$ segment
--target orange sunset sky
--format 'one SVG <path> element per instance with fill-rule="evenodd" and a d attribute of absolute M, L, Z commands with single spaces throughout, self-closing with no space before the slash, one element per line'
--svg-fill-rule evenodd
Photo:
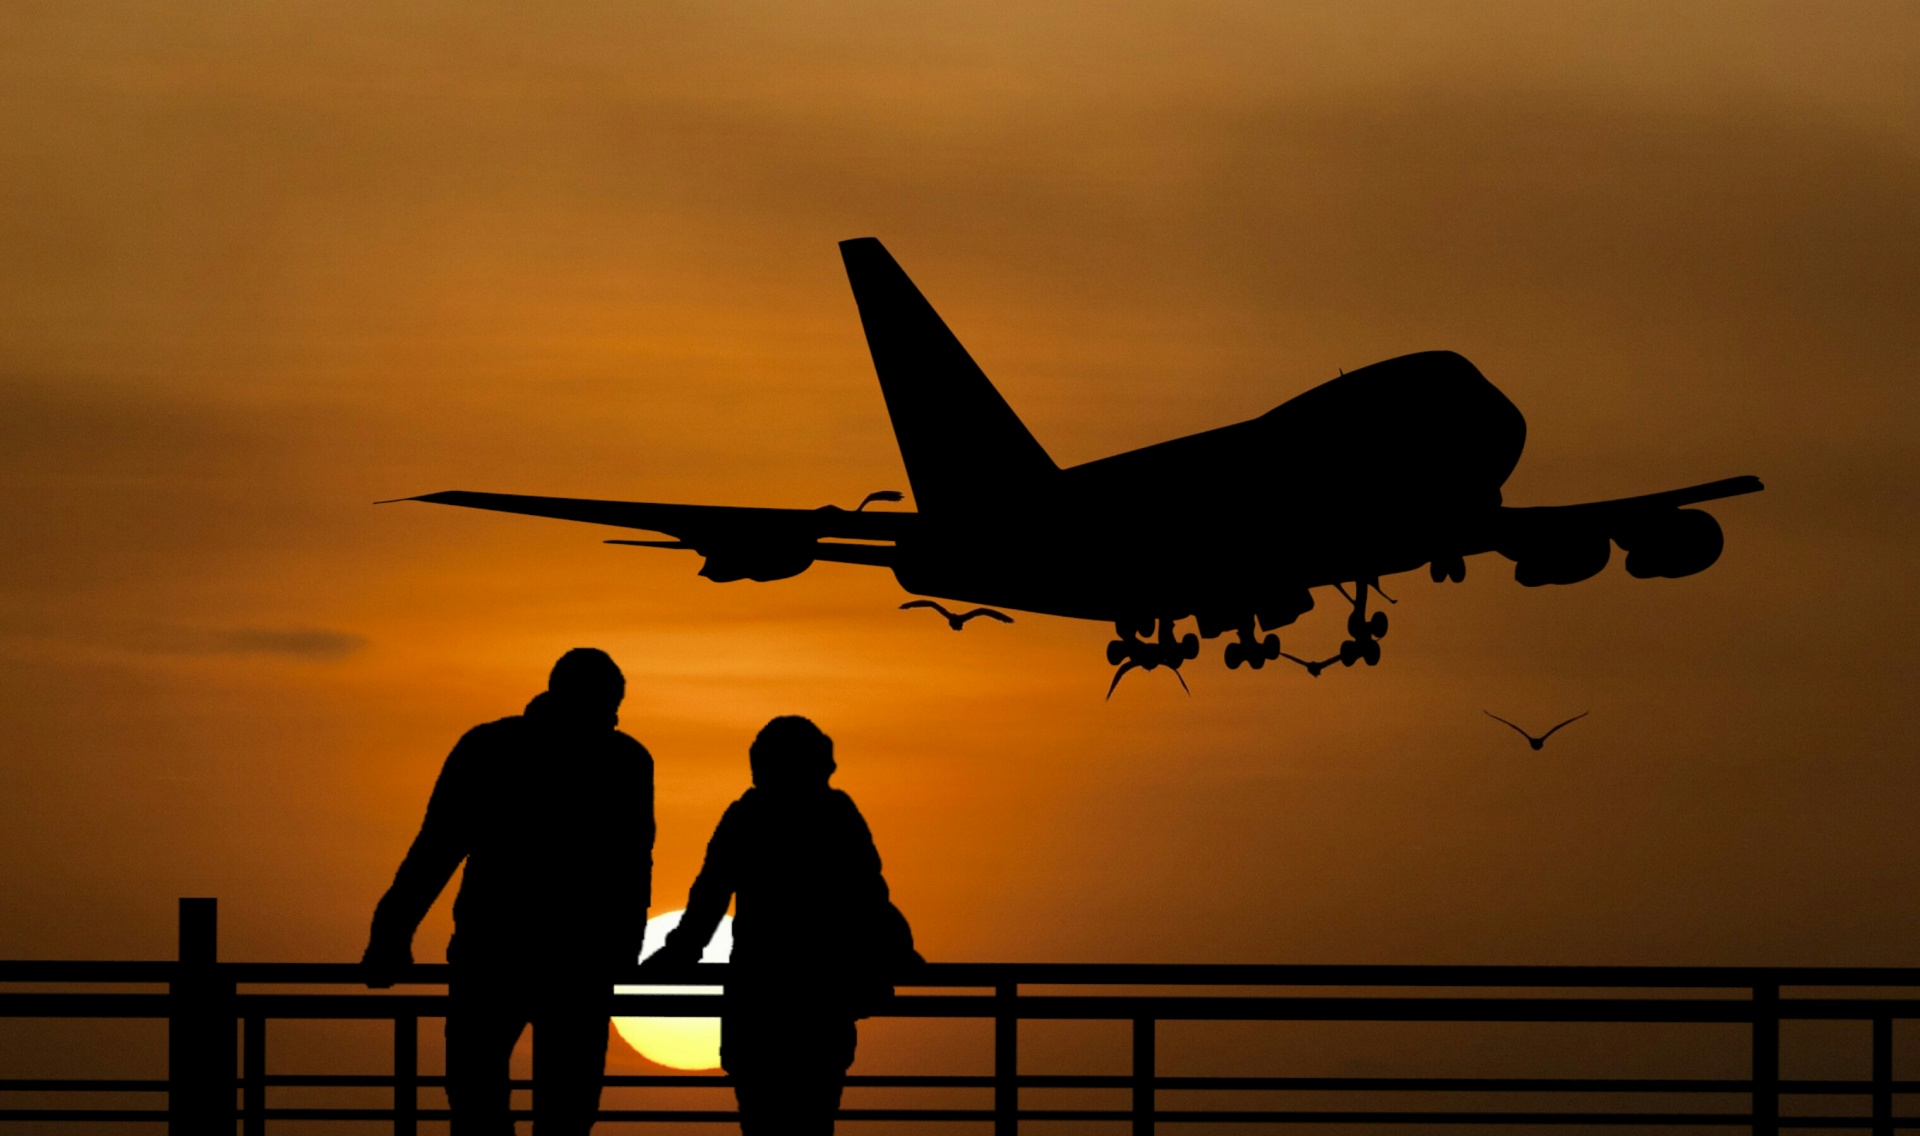
<path fill-rule="evenodd" d="M 220 896 L 226 958 L 351 960 L 449 746 L 471 724 L 518 711 L 565 647 L 603 645 L 630 676 L 623 723 L 658 760 L 657 910 L 680 906 L 718 813 L 746 784 L 745 744 L 769 716 L 804 712 L 829 731 L 925 953 L 936 960 L 1920 964 L 1915 607 L 1920 261 L 1920 10 L 1908 3 L 575 3 L 23 2 L 0 8 L 0 945 L 5 957 L 166 957 L 178 895 Z M 1227 672 L 1210 643 L 1183 694 L 1167 674 L 1132 675 L 1106 703 L 1108 627 L 1035 616 L 952 635 L 879 569 L 827 564 L 783 583 L 712 585 L 691 554 L 601 546 L 613 530 L 377 500 L 451 488 L 805 508 L 906 485 L 834 241 L 881 236 L 1056 459 L 1069 464 L 1255 415 L 1340 371 L 1425 348 L 1461 351 L 1522 408 L 1531 432 L 1507 502 L 1537 505 L 1638 493 L 1751 472 L 1768 491 L 1719 505 L 1727 554 L 1704 575 L 1518 588 L 1506 560 L 1477 558 L 1463 587 L 1401 576 L 1383 665 L 1310 679 L 1296 668 Z M 1327 596 L 1284 640 L 1295 653 L 1325 655 L 1342 633 Z M 1537 755 L 1482 709 L 1539 727 L 1591 709 Z M 449 929 L 443 903 L 421 933 L 420 958 L 438 959 Z"/>

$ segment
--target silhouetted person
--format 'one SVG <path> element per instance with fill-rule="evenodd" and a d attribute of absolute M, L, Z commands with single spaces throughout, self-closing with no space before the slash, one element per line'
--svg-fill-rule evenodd
<path fill-rule="evenodd" d="M 524 712 L 467 731 L 445 761 L 420 830 L 376 912 L 364 961 L 369 986 L 390 986 L 411 957 L 415 928 L 463 860 L 467 866 L 454 907 L 455 932 L 447 952 L 451 970 L 446 1026 L 448 1091 L 454 1136 L 512 1136 L 508 1059 L 529 1023 L 534 1030 L 534 1132 L 540 1136 L 585 1136 L 598 1112 L 608 1037 L 610 1001 L 616 970 L 632 964 L 640 950 L 650 898 L 651 854 L 654 837 L 652 757 L 638 742 L 615 728 L 626 683 L 614 660 L 598 649 L 575 648 L 554 664 L 547 691 L 533 699 Z"/>
<path fill-rule="evenodd" d="M 664 967 L 695 963 L 732 900 L 736 907 L 733 946 L 722 1009 L 721 1062 L 734 1081 L 744 1136 L 823 1136 L 830 1133 L 857 1042 L 856 1022 L 892 994 L 892 982 L 921 961 L 913 949 L 911 930 L 892 904 L 871 833 L 851 797 L 827 784 L 835 767 L 831 740 L 805 717 L 779 717 L 764 727 L 749 750 L 753 786 L 726 810 L 712 838 L 683 919 L 648 965 Z"/>

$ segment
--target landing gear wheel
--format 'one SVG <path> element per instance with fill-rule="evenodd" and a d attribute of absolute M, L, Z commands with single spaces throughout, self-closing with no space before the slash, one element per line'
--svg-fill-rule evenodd
<path fill-rule="evenodd" d="M 1117 666 L 1126 660 L 1130 652 L 1130 645 L 1125 639 L 1117 639 L 1109 642 L 1106 649 L 1106 656 L 1109 664 Z"/>
<path fill-rule="evenodd" d="M 1342 643 L 1340 648 L 1339 657 L 1341 664 L 1346 667 L 1352 667 L 1360 657 L 1361 644 L 1354 640 L 1349 640 Z"/>
<path fill-rule="evenodd" d="M 1261 643 L 1261 650 L 1266 660 L 1277 660 L 1281 653 L 1281 645 L 1278 636 L 1274 634 L 1268 634 Z"/>
<path fill-rule="evenodd" d="M 1256 651 L 1254 652 L 1249 652 L 1248 664 L 1253 670 L 1258 670 L 1263 668 L 1267 660 L 1264 655 Z"/>
<path fill-rule="evenodd" d="M 1381 657 L 1381 649 L 1379 643 L 1369 641 L 1362 646 L 1361 654 L 1366 664 L 1371 667 L 1377 665 Z"/>
<path fill-rule="evenodd" d="M 1388 618 L 1386 612 L 1376 612 L 1367 623 L 1367 631 L 1376 639 L 1384 637 L 1388 628 Z"/>
<path fill-rule="evenodd" d="M 1245 660 L 1240 643 L 1232 642 L 1226 645 L 1224 655 L 1225 664 L 1230 669 L 1238 669 Z"/>
<path fill-rule="evenodd" d="M 1197 658 L 1200 648 L 1199 636 L 1190 632 L 1182 638 L 1180 645 L 1180 653 L 1182 658 L 1190 660 Z"/>
<path fill-rule="evenodd" d="M 1357 611 L 1349 615 L 1347 622 L 1347 630 L 1350 638 L 1358 640 L 1365 637 L 1367 633 L 1367 626 L 1361 615 Z"/>

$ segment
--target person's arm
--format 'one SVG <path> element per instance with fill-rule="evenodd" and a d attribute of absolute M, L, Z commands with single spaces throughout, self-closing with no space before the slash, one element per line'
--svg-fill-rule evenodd
<path fill-rule="evenodd" d="M 624 734 L 618 734 L 624 767 L 618 793 L 620 803 L 619 840 L 621 858 L 630 857 L 636 849 L 640 854 L 638 871 L 624 878 L 634 880 L 631 890 L 609 897 L 613 906 L 609 964 L 620 970 L 634 965 L 643 947 L 652 893 L 653 853 L 656 829 L 654 813 L 654 761 L 644 746 Z"/>
<path fill-rule="evenodd" d="M 866 912 L 872 923 L 867 932 L 874 940 L 867 945 L 879 961 L 889 979 L 926 963 L 914 946 L 912 930 L 908 922 L 891 900 L 889 887 L 884 877 L 881 859 L 869 827 L 851 798 L 845 797 L 846 806 L 851 815 L 849 826 L 851 859 L 853 866 L 850 897 L 858 910 Z"/>
<path fill-rule="evenodd" d="M 434 787 L 420 831 L 398 869 L 393 882 L 376 907 L 368 943 L 362 962 L 369 987 L 391 987 L 399 969 L 413 963 L 411 947 L 414 932 L 470 849 L 473 767 L 480 758 L 476 729 L 465 735 L 450 754 Z"/>
<path fill-rule="evenodd" d="M 641 819 L 641 833 L 646 865 L 645 882 L 640 899 L 640 905 L 643 911 L 651 906 L 653 856 L 657 833 L 655 814 L 654 762 L 649 752 L 637 744 L 642 768 L 642 784 L 638 809 Z"/>
<path fill-rule="evenodd" d="M 741 828 L 744 823 L 741 802 L 736 801 L 723 815 L 708 846 L 703 866 L 690 891 L 686 913 L 658 952 L 649 960 L 650 964 L 664 967 L 691 964 L 697 962 L 731 903 L 737 886 L 738 852 Z"/>
<path fill-rule="evenodd" d="M 869 826 L 849 795 L 842 793 L 841 799 L 847 812 L 847 845 L 849 860 L 849 883 L 853 890 L 856 902 L 868 907 L 890 903 L 890 893 L 882 871 L 882 862 Z"/>

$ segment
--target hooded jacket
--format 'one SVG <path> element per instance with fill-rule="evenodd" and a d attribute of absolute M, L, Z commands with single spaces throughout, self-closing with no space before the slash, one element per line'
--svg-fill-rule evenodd
<path fill-rule="evenodd" d="M 543 692 L 528 705 L 526 713 L 477 726 L 462 737 L 448 757 L 431 796 L 422 826 L 374 916 L 372 939 L 390 950 L 404 945 L 461 862 L 467 865 L 453 911 L 455 928 L 447 959 L 461 968 L 589 968 L 596 974 L 632 964 L 639 952 L 649 906 L 654 827 L 652 758 L 642 745 L 616 728 L 613 714 L 588 714 Z"/>

